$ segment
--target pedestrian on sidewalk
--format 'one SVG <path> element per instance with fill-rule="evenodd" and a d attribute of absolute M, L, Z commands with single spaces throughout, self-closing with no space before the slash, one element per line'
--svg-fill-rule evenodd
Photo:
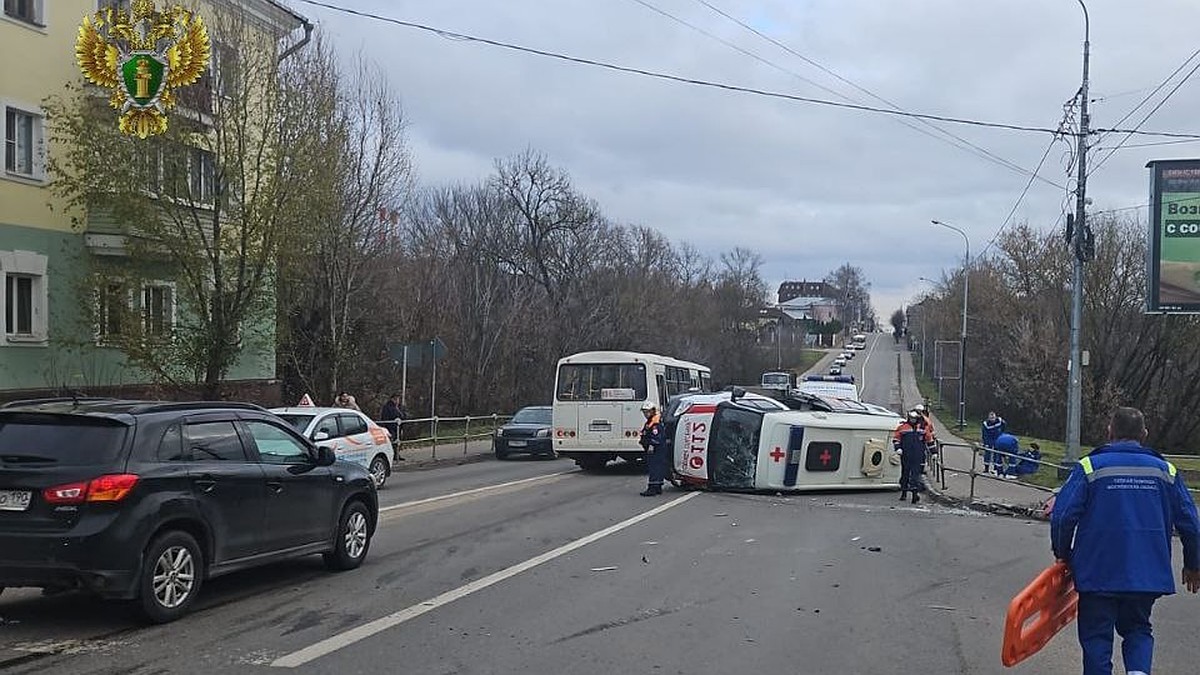
<path fill-rule="evenodd" d="M 920 502 L 919 493 L 925 489 L 923 474 L 928 455 L 936 447 L 931 429 L 923 421 L 919 412 L 913 410 L 908 413 L 906 420 L 896 428 L 893 438 L 893 449 L 901 455 L 900 500 L 905 501 L 907 493 L 911 493 L 911 500 L 914 505 Z"/>
<path fill-rule="evenodd" d="M 402 426 L 405 416 L 400 403 L 400 394 L 392 394 L 381 408 L 379 419 L 392 433 L 393 457 L 395 461 L 406 461 L 400 454 Z"/>
<path fill-rule="evenodd" d="M 1055 557 L 1068 563 L 1078 594 L 1078 636 L 1082 650 L 1084 675 L 1108 675 L 1112 672 L 1113 628 L 1121 636 L 1124 667 L 1129 675 L 1148 675 L 1151 670 L 1154 643 L 1150 618 L 1153 606 L 1158 597 L 1176 592 L 1172 567 L 1172 531 L 1178 531 L 1183 549 L 1182 581 L 1190 593 L 1200 591 L 1200 519 L 1189 491 L 1173 465 L 1144 444 L 1147 437 L 1143 414 L 1135 408 L 1121 407 L 1113 412 L 1107 428 L 1109 443 L 1091 451 L 1074 468 L 1056 498 L 1051 517 L 1051 543 Z"/>
<path fill-rule="evenodd" d="M 1006 421 L 994 411 L 989 411 L 981 426 L 981 442 L 984 448 L 983 457 L 983 473 L 988 473 L 990 467 L 997 458 L 992 451 L 996 448 L 996 443 L 1000 436 L 1006 432 Z"/>
<path fill-rule="evenodd" d="M 639 444 L 647 453 L 648 486 L 646 490 L 640 493 L 641 496 L 654 496 L 661 495 L 664 481 L 670 465 L 669 451 L 663 427 L 657 406 L 653 403 L 647 401 L 641 408 L 646 420 L 640 434 Z"/>
<path fill-rule="evenodd" d="M 355 397 L 344 391 L 342 391 L 334 401 L 335 407 L 353 410 L 361 412 L 361 408 L 357 404 Z"/>

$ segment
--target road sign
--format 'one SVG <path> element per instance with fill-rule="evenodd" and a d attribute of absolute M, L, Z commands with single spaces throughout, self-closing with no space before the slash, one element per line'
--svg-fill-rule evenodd
<path fill-rule="evenodd" d="M 1200 313 L 1200 159 L 1153 161 L 1146 166 L 1151 170 L 1151 201 L 1148 238 L 1147 273 L 1147 311 L 1154 313 L 1170 313 L 1193 314 Z"/>
<path fill-rule="evenodd" d="M 387 347 L 390 358 L 397 364 L 405 364 L 409 367 L 420 368 L 430 364 L 435 360 L 443 360 L 447 354 L 446 344 L 436 337 L 430 340 L 405 343 L 389 343 Z"/>

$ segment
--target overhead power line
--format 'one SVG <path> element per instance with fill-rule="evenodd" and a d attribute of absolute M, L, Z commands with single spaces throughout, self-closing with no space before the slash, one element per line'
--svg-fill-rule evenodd
<path fill-rule="evenodd" d="M 687 77 L 564 54 L 476 36 L 344 7 L 316 0 L 297 0 L 309 5 L 431 33 L 447 39 L 473 42 L 571 63 L 677 83 L 813 105 L 893 116 L 927 120 L 985 128 L 1056 135 L 1058 130 L 1050 128 L 896 110 L 851 103 L 833 101 L 726 83 Z M 1200 134 L 1190 134 L 1137 131 L 1141 134 L 1183 138 L 1200 138 Z"/>
<path fill-rule="evenodd" d="M 1132 136 L 1153 115 L 1200 69 L 1200 63 L 1197 63 L 1141 120 L 1132 131 L 1126 133 L 1120 142 L 1114 147 L 1098 162 L 1092 168 L 1089 175 L 1099 170 Z M 1121 119 L 1113 126 L 1120 126 L 1173 79 L 1180 72 L 1200 54 L 1200 49 L 1196 49 L 1189 57 Z"/>
<path fill-rule="evenodd" d="M 858 84 L 780 41 L 768 35 L 706 0 L 694 0 L 698 3 L 742 28 L 869 97 L 886 105 L 895 111 L 906 112 L 901 106 Z M 945 136 L 940 136 L 907 123 L 904 125 L 932 138 L 947 143 L 1023 175 L 1029 176 L 1060 189 L 1065 187 L 1033 172 L 968 140 L 924 119 L 916 119 L 919 123 Z M 862 102 L 816 83 L 788 69 L 788 72 L 813 85 L 844 100 L 858 103 Z M 651 6 L 644 0 L 633 0 L 645 6 Z M 656 8 L 652 8 L 661 14 L 671 16 Z M 680 19 L 674 19 L 689 26 Z"/>
<path fill-rule="evenodd" d="M 1080 99 L 1078 94 L 1063 105 L 1063 116 L 1059 126 L 1060 134 L 1053 137 L 1047 146 L 1034 171 L 1002 223 L 995 233 L 981 251 L 979 255 L 984 255 L 996 242 L 1011 222 L 1018 209 L 1027 195 L 1036 177 L 1045 163 L 1056 143 L 1065 138 L 1065 132 L 1069 127 L 1072 113 L 1075 103 Z"/>

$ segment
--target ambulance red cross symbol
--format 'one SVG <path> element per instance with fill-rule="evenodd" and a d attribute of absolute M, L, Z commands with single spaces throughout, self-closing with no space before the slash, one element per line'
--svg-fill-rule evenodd
<path fill-rule="evenodd" d="M 785 455 L 785 453 L 777 446 L 770 454 L 770 455 L 776 463 L 780 462 Z"/>
<path fill-rule="evenodd" d="M 832 456 L 827 448 L 819 456 L 820 461 L 823 466 L 827 466 L 832 458 Z"/>

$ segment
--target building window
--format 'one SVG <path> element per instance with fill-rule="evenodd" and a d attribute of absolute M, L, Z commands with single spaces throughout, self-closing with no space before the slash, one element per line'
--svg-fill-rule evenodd
<path fill-rule="evenodd" d="M 48 286 L 47 269 L 48 257 L 38 253 L 26 251 L 0 251 L 0 277 L 3 281 L 4 292 L 0 299 L 0 315 L 3 315 L 4 327 L 3 341 L 14 343 L 45 343 L 47 336 L 47 320 Z"/>
<path fill-rule="evenodd" d="M 212 203 L 215 195 L 216 172 L 214 154 L 208 151 L 192 147 L 190 153 L 189 172 L 191 196 L 193 201 L 201 203 Z"/>
<path fill-rule="evenodd" d="M 167 284 L 150 284 L 143 287 L 142 310 L 144 334 L 148 337 L 160 337 L 169 335 L 173 329 L 175 320 L 174 303 L 174 290 L 172 286 Z"/>
<path fill-rule="evenodd" d="M 227 45 L 218 43 L 213 46 L 213 58 L 210 67 L 212 69 L 215 81 L 215 88 L 218 95 L 224 98 L 232 98 L 238 90 L 238 80 L 240 76 L 240 59 L 237 50 Z"/>
<path fill-rule="evenodd" d="M 128 11 L 130 8 L 130 0 L 98 0 L 97 5 L 98 9 L 102 9 L 111 8 L 119 10 L 124 10 Z"/>
<path fill-rule="evenodd" d="M 6 105 L 5 110 L 5 168 L 7 172 L 31 178 L 40 178 L 42 173 L 37 149 L 42 139 L 42 116 Z"/>
<path fill-rule="evenodd" d="M 116 282 L 106 283 L 98 292 L 97 305 L 97 339 L 102 342 L 121 336 L 124 331 L 124 322 L 129 309 L 129 297 L 123 284 Z"/>
<path fill-rule="evenodd" d="M 43 0 L 4 0 L 4 12 L 6 16 L 38 27 L 43 26 Z"/>
<path fill-rule="evenodd" d="M 6 334 L 10 336 L 22 336 L 31 337 L 34 333 L 33 311 L 34 299 L 34 276 L 10 274 L 6 276 L 5 294 L 6 298 Z"/>

